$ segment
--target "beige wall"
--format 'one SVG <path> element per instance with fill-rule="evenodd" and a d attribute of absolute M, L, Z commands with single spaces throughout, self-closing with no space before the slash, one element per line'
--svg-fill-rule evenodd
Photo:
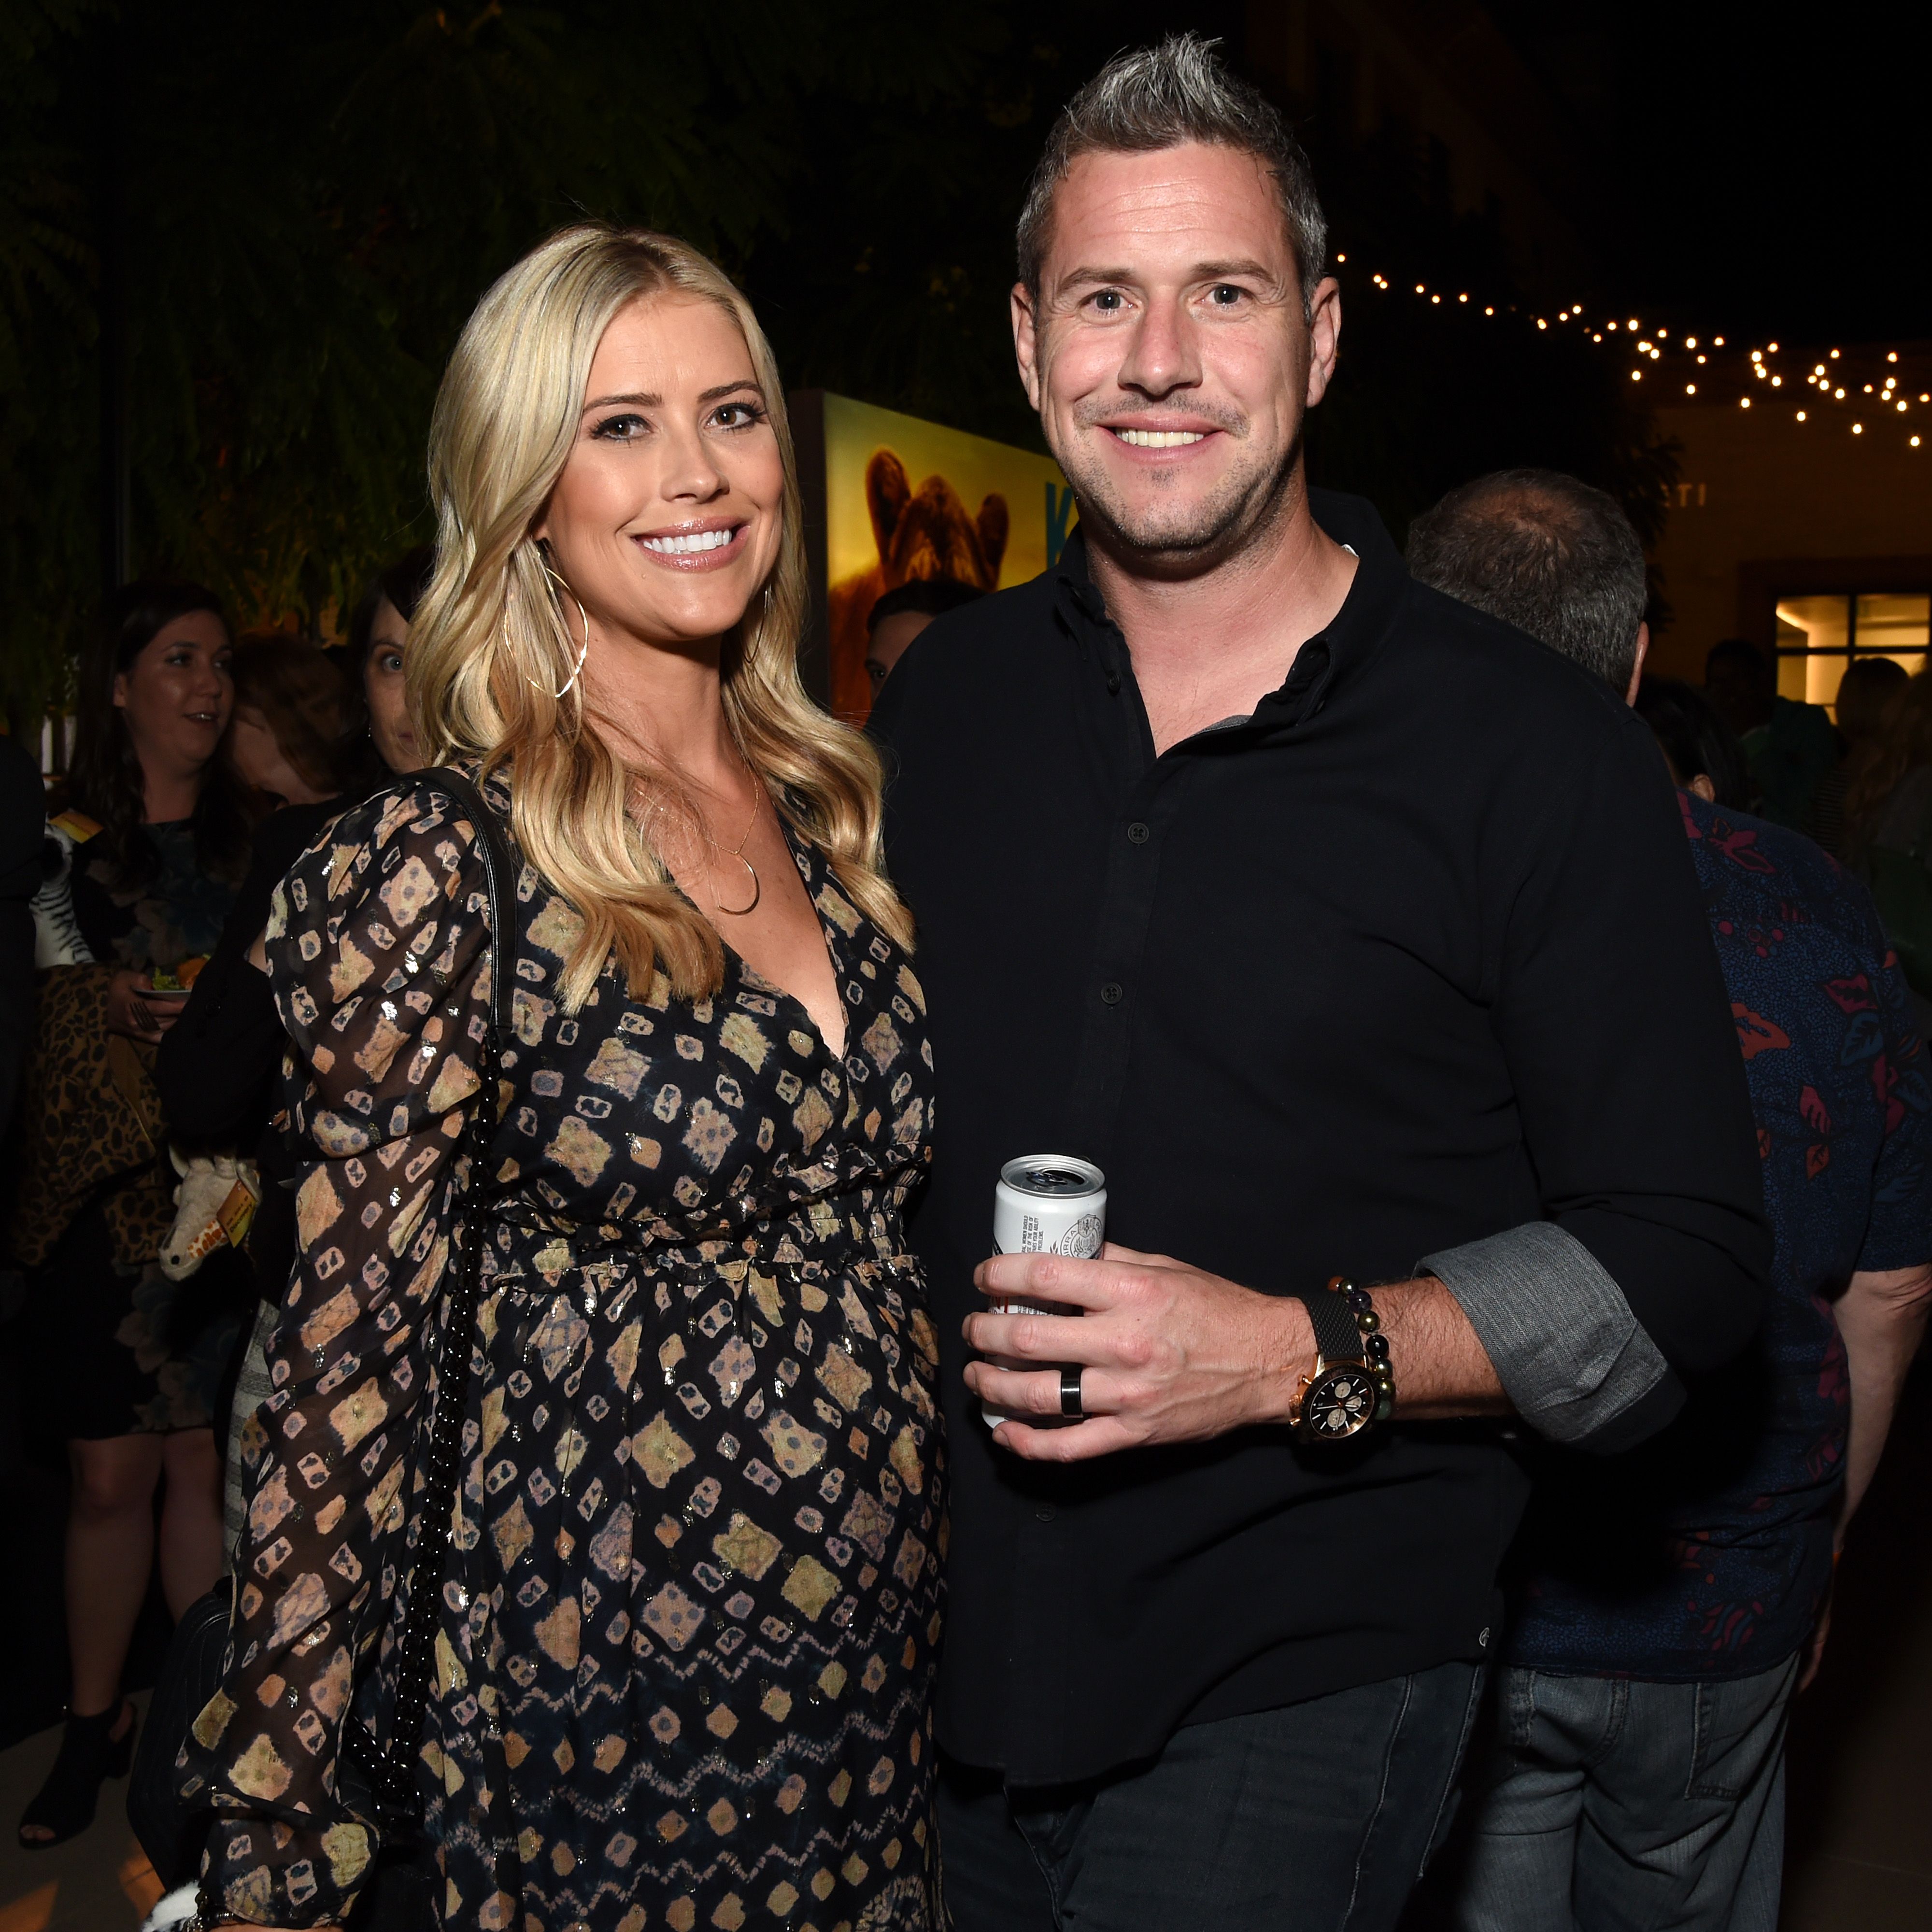
<path fill-rule="evenodd" d="M 1773 409 L 1761 400 L 1747 412 L 1735 404 L 1678 405 L 1657 410 L 1659 430 L 1682 443 L 1681 479 L 1655 557 L 1672 614 L 1668 631 L 1658 640 L 1654 661 L 1660 671 L 1701 682 L 1704 652 L 1720 638 L 1759 630 L 1767 589 L 1886 589 L 1886 583 L 1828 584 L 1834 560 L 1932 559 L 1932 410 L 1888 421 L 1874 418 L 1857 436 L 1837 411 L 1798 424 L 1791 404 Z M 1777 565 L 1810 565 L 1779 584 Z M 1910 434 L 1922 436 L 1919 448 L 1908 446 Z"/>

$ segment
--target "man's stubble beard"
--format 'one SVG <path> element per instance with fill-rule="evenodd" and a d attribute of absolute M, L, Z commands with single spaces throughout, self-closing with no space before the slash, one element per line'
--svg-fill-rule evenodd
<path fill-rule="evenodd" d="M 1180 579 L 1198 574 L 1262 542 L 1283 519 L 1292 503 L 1302 453 L 1302 424 L 1299 423 L 1277 463 L 1268 469 L 1245 476 L 1237 471 L 1226 476 L 1204 498 L 1164 506 L 1156 503 L 1131 514 L 1120 502 L 1102 463 L 1069 462 L 1066 454 L 1054 452 L 1071 487 L 1082 526 L 1106 549 L 1138 574 Z"/>

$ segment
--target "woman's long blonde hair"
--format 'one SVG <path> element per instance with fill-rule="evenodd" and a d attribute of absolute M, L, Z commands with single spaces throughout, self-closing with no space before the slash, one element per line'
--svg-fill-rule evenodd
<path fill-rule="evenodd" d="M 795 459 L 776 359 L 747 302 L 716 266 L 682 242 L 653 232 L 584 223 L 556 234 L 505 274 L 482 298 L 458 341 L 436 400 L 430 436 L 429 478 L 439 520 L 435 572 L 410 631 L 406 680 L 430 760 L 471 757 L 511 772 L 512 828 L 523 853 L 583 919 L 560 981 L 564 1005 L 580 1009 L 614 950 L 633 988 L 643 994 L 660 972 L 676 996 L 700 998 L 722 984 L 724 952 L 716 930 L 680 893 L 639 827 L 633 808 L 641 790 L 676 796 L 675 781 L 626 758 L 597 730 L 579 680 L 564 692 L 582 641 L 570 634 L 533 532 L 574 445 L 592 359 L 608 324 L 628 303 L 672 292 L 716 302 L 741 329 L 782 454 L 784 478 L 782 544 L 771 574 L 724 646 L 720 678 L 724 717 L 741 752 L 798 833 L 823 853 L 850 899 L 900 944 L 910 944 L 910 920 L 880 868 L 880 762 L 865 738 L 825 714 L 805 693 L 796 664 L 808 592 Z"/>

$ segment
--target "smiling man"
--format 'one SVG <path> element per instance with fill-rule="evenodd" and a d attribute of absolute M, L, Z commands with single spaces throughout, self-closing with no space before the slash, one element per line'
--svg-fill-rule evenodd
<path fill-rule="evenodd" d="M 1013 319 L 1019 373 L 1080 506 L 1082 531 L 1045 577 L 939 620 L 907 652 L 873 714 L 889 758 L 888 857 L 918 919 L 940 1090 L 937 1168 L 914 1229 L 937 1295 L 954 1485 L 950 1618 L 940 1698 L 943 1839 L 950 1905 L 962 1932 L 1390 1927 L 1440 1828 L 1493 1636 L 1495 1571 L 1522 1500 L 1512 1430 L 1609 1451 L 1647 1438 L 1680 1406 L 1684 1378 L 1739 1351 L 1758 1320 L 1767 1253 L 1745 1086 L 1668 781 L 1642 725 L 1583 674 L 1510 628 L 1413 584 L 1368 506 L 1306 488 L 1301 428 L 1335 369 L 1341 308 L 1306 160 L 1275 113 L 1190 36 L 1115 60 L 1067 106 L 1022 217 Z M 1043 1150 L 1087 1157 L 1107 1173 L 1110 1245 L 1099 1260 L 988 1254 L 992 1190 L 1003 1162 Z"/>

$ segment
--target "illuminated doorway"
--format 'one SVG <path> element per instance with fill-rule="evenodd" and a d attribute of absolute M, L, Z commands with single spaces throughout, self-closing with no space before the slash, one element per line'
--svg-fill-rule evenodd
<path fill-rule="evenodd" d="M 1913 674 L 1925 668 L 1932 637 L 1932 592 L 1887 591 L 1780 596 L 1775 602 L 1778 688 L 1780 696 L 1826 706 L 1834 716 L 1838 686 L 1855 657 L 1889 656 Z"/>

